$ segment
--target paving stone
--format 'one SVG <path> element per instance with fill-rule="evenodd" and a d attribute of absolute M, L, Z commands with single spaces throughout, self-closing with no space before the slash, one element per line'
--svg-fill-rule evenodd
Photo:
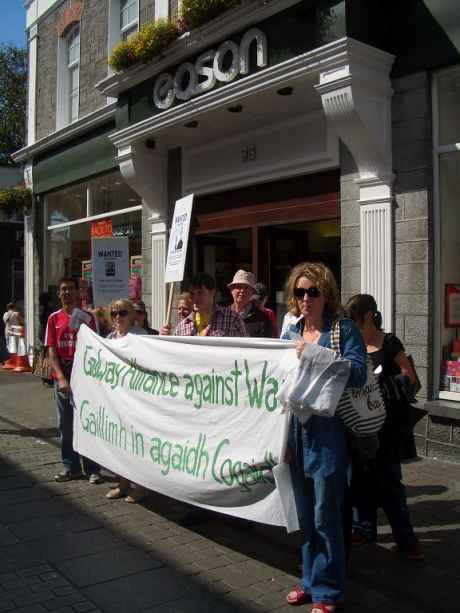
<path fill-rule="evenodd" d="M 121 541 L 115 538 L 111 533 L 104 529 L 97 529 L 76 534 L 70 533 L 65 533 L 61 535 L 56 535 L 52 540 L 46 539 L 38 539 L 33 541 L 29 541 L 29 547 L 35 551 L 40 551 L 45 558 L 51 561 L 56 562 L 76 558 L 86 555 L 120 547 Z"/>
<path fill-rule="evenodd" d="M 63 562 L 60 566 L 60 571 L 73 582 L 77 586 L 88 586 L 115 579 L 142 571 L 161 567 L 162 563 L 148 555 L 135 549 L 134 547 L 122 546 L 108 552 L 104 551 L 96 554 L 85 556 L 84 563 L 79 559 Z"/>
<path fill-rule="evenodd" d="M 126 613 L 169 602 L 192 597 L 193 593 L 192 585 L 179 577 L 169 569 L 162 568 L 155 570 L 151 570 L 90 587 L 83 590 L 87 597 L 103 610 L 112 613 Z"/>

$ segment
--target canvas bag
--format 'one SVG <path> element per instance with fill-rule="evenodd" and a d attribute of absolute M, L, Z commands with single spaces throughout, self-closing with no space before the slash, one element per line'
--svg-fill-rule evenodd
<path fill-rule="evenodd" d="M 34 353 L 34 356 L 32 370 L 32 374 L 40 378 L 45 379 L 52 379 L 52 374 L 53 368 L 50 359 L 48 355 L 48 351 L 46 347 L 42 347 L 42 348 Z"/>
<path fill-rule="evenodd" d="M 385 407 L 379 384 L 373 372 L 373 365 L 370 358 L 367 354 L 367 379 L 365 385 L 361 388 L 346 388 L 343 394 L 336 409 L 336 414 L 340 416 L 348 430 L 356 437 L 366 437 L 377 434 L 383 425 L 386 415 Z M 340 321 L 336 320 L 333 324 L 331 331 L 331 349 L 340 355 Z"/>

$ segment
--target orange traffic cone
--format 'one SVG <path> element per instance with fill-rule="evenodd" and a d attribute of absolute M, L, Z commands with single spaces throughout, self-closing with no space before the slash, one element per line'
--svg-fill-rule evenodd
<path fill-rule="evenodd" d="M 11 357 L 3 363 L 2 368 L 3 369 L 11 370 L 15 368 L 16 364 L 15 362 L 17 355 L 18 354 L 11 354 L 10 353 Z"/>
<path fill-rule="evenodd" d="M 13 368 L 13 372 L 21 372 L 19 373 L 27 372 L 31 372 L 31 368 L 30 368 L 27 356 L 22 356 L 16 355 L 15 360 L 15 367 Z"/>

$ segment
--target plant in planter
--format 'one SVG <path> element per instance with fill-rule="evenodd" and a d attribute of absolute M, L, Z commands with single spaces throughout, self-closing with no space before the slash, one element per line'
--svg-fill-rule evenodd
<path fill-rule="evenodd" d="M 182 0 L 181 9 L 181 14 L 180 23 L 182 31 L 191 30 L 213 19 L 228 10 L 240 4 L 243 0 Z"/>
<path fill-rule="evenodd" d="M 165 48 L 177 39 L 180 34 L 179 28 L 176 23 L 165 19 L 161 19 L 155 22 L 150 22 L 142 26 L 140 30 L 126 41 L 122 41 L 115 46 L 109 58 L 109 63 L 112 68 L 117 71 L 124 70 L 138 62 L 146 62 L 150 61 L 162 53 Z"/>
<path fill-rule="evenodd" d="M 0 189 L 0 211 L 4 211 L 8 215 L 15 213 L 22 214 L 25 209 L 29 209 L 32 203 L 32 193 L 30 189 L 22 186 L 13 187 Z"/>

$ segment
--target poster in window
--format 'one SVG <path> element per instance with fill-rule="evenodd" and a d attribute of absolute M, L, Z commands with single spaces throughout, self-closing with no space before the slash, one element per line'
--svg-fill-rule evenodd
<path fill-rule="evenodd" d="M 446 284 L 445 289 L 445 327 L 460 327 L 460 284 Z"/>

